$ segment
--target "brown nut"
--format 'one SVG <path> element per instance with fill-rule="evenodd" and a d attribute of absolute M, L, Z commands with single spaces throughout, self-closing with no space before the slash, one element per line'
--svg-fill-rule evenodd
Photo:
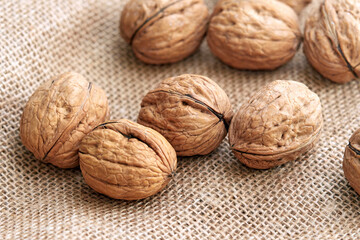
<path fill-rule="evenodd" d="M 134 53 L 138 58 L 146 63 L 153 64 L 160 64 L 177 62 L 187 57 L 196 51 L 200 45 L 204 37 L 206 30 L 209 13 L 207 8 L 203 0 L 131 0 L 125 6 L 121 14 L 120 27 L 121 34 L 125 41 L 131 45 Z"/>
<path fill-rule="evenodd" d="M 250 167 L 260 169 L 265 169 L 277 166 L 296 159 L 302 154 L 312 148 L 314 144 L 319 138 L 323 122 L 321 104 L 318 96 L 307 88 L 304 84 L 293 81 L 277 80 L 260 89 L 246 104 L 244 104 L 234 116 L 231 123 L 229 131 L 229 142 L 235 156 L 244 164 Z"/>
<path fill-rule="evenodd" d="M 360 77 L 360 2 L 356 0 L 326 0 L 317 8 L 313 9 L 306 21 L 305 25 L 304 42 L 304 52 L 311 65 L 322 75 L 326 78 L 338 83 L 345 83 Z"/>
<path fill-rule="evenodd" d="M 278 0 L 286 4 L 295 10 L 296 13 L 299 14 L 305 6 L 306 6 L 313 0 Z"/>
<path fill-rule="evenodd" d="M 20 124 L 20 135 L 22 142 L 28 150 L 32 152 L 36 158 L 44 162 L 50 163 L 61 168 L 71 168 L 79 165 L 78 156 L 78 150 L 80 142 L 84 136 L 100 123 L 108 119 L 109 115 L 109 111 L 108 104 L 105 92 L 100 88 L 94 84 L 90 83 L 82 76 L 76 73 L 65 73 L 47 81 L 38 88 L 29 99 L 25 107 Z"/>
<path fill-rule="evenodd" d="M 261 70 L 274 69 L 284 64 L 294 57 L 300 42 L 300 33 L 298 17 L 294 11 L 290 7 L 283 3 L 273 0 L 259 0 L 255 1 L 251 0 L 220 0 L 217 4 L 211 17 L 207 35 L 207 41 L 212 53 L 225 63 L 235 68 L 242 69 Z"/>
<path fill-rule="evenodd" d="M 350 184 L 357 193 L 360 194 L 360 129 L 358 129 L 352 136 L 349 141 L 349 143 L 345 150 L 343 162 L 343 170 L 346 178 L 349 182 Z"/>
<path fill-rule="evenodd" d="M 163 189 L 171 179 L 172 173 L 176 168 L 177 160 L 175 151 L 165 138 L 154 130 L 128 120 L 123 119 L 106 122 L 97 127 L 85 137 L 81 143 L 79 152 L 80 160 L 80 167 L 85 180 L 88 185 L 96 191 L 113 198 L 119 199 L 132 200 L 141 199 L 153 195 Z"/>
<path fill-rule="evenodd" d="M 141 102 L 141 109 L 138 118 L 138 123 L 152 128 L 159 132 L 170 142 L 179 156 L 206 155 L 218 147 L 227 134 L 227 129 L 233 113 L 230 102 L 225 92 L 214 82 L 207 77 L 196 75 L 186 74 L 180 76 L 169 78 L 160 83 L 156 88 L 148 93 Z"/>

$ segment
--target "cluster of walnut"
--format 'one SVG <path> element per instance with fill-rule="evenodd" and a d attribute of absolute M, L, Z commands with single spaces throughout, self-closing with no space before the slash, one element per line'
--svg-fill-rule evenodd
<path fill-rule="evenodd" d="M 234 116 L 228 96 L 215 82 L 205 76 L 187 74 L 165 79 L 154 89 L 148 92 L 142 101 L 137 123 L 126 120 L 109 120 L 109 110 L 105 92 L 95 85 L 86 81 L 81 75 L 74 73 L 65 73 L 50 80 L 41 85 L 30 98 L 24 109 L 20 125 L 20 133 L 23 144 L 40 160 L 64 168 L 75 167 L 79 165 L 86 183 L 96 191 L 113 198 L 131 200 L 144 198 L 155 194 L 165 187 L 170 180 L 177 164 L 177 156 L 191 156 L 208 154 L 218 147 L 229 131 L 229 140 L 234 154 L 243 163 L 250 167 L 261 169 L 273 167 L 295 159 L 305 152 L 312 148 L 318 138 L 322 125 L 321 105 L 319 98 L 304 85 L 293 81 L 275 81 L 261 89 Z"/>
<path fill-rule="evenodd" d="M 150 64 L 160 64 L 177 62 L 189 56 L 197 50 L 206 34 L 208 46 L 215 56 L 233 68 L 255 70 L 269 70 L 277 68 L 291 60 L 299 48 L 302 38 L 297 14 L 312 0 L 218 0 L 211 17 L 203 0 L 134 0 L 127 3 L 123 9 L 120 22 L 120 32 L 125 41 L 131 45 L 134 53 L 141 60 Z M 323 0 L 322 4 L 317 4 L 307 18 L 304 36 L 304 52 L 311 65 L 326 78 L 339 83 L 345 83 L 360 76 L 360 2 L 356 0 Z"/>
<path fill-rule="evenodd" d="M 188 74 L 166 79 L 146 94 L 142 101 L 137 123 L 126 120 L 109 120 L 109 109 L 105 91 L 76 73 L 65 73 L 46 82 L 37 89 L 26 104 L 20 123 L 21 142 L 40 160 L 64 168 L 80 167 L 86 183 L 95 190 L 113 198 L 130 200 L 146 198 L 158 192 L 168 184 L 177 165 L 177 156 L 205 155 L 215 150 L 229 133 L 229 143 L 234 155 L 244 164 L 252 168 L 263 169 L 274 167 L 295 159 L 312 148 L 319 138 L 323 123 L 320 98 L 303 84 L 295 81 L 277 80 L 263 87 L 234 115 L 228 96 L 215 82 L 204 76 Z M 219 0 L 210 18 L 203 0 L 134 0 L 127 3 L 122 14 L 120 27 L 122 36 L 130 44 L 136 56 L 145 62 L 153 64 L 171 63 L 185 58 L 198 49 L 207 31 L 207 42 L 214 55 L 229 65 L 241 69 L 274 69 L 284 64 L 295 55 L 301 39 L 297 14 L 289 6 L 276 0 Z M 337 82 L 346 82 L 360 75 L 360 52 L 355 50 L 360 48 L 360 3 L 354 0 L 325 0 L 306 21 L 304 51 L 310 62 L 325 77 Z M 360 135 L 358 130 L 351 139 L 344 156 L 344 172 L 351 185 L 359 192 L 360 162 Z M 309 1 L 283 1 L 294 7 L 299 11 Z"/>
<path fill-rule="evenodd" d="M 58 76 L 42 84 L 28 100 L 21 118 L 20 127 L 20 134 L 22 142 L 28 150 L 32 152 L 37 159 L 64 168 L 72 168 L 80 165 L 85 180 L 93 189 L 110 197 L 129 200 L 145 198 L 158 192 L 165 187 L 171 178 L 173 172 L 176 168 L 177 160 L 175 151 L 163 136 L 151 129 L 127 120 L 117 120 L 109 121 L 109 108 L 105 92 L 94 84 L 89 82 L 79 74 L 70 72 Z"/>
<path fill-rule="evenodd" d="M 166 79 L 144 97 L 138 119 L 139 123 L 159 131 L 172 145 L 179 156 L 203 155 L 212 152 L 221 142 L 229 130 L 229 140 L 231 148 L 238 159 L 247 166 L 259 169 L 271 168 L 295 159 L 312 148 L 319 138 L 323 122 L 321 105 L 319 97 L 302 83 L 282 80 L 274 81 L 261 89 L 233 116 L 232 108 L 225 92 L 214 82 L 208 78 L 197 75 L 184 74 L 180 76 Z"/>
<path fill-rule="evenodd" d="M 241 69 L 274 69 L 288 62 L 295 54 L 299 46 L 301 37 L 297 13 L 290 6 L 300 11 L 310 0 L 283 0 L 284 3 L 274 0 L 219 0 L 210 18 L 204 0 L 136 0 L 127 2 L 122 12 L 120 23 L 120 32 L 125 41 L 131 45 L 134 53 L 140 60 L 152 64 L 159 64 L 176 62 L 185 58 L 194 53 L 201 43 L 207 30 L 207 42 L 212 52 L 223 62 L 233 67 Z"/>

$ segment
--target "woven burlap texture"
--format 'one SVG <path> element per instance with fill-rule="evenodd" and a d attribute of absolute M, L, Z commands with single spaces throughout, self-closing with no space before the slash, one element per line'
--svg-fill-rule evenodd
<path fill-rule="evenodd" d="M 225 66 L 211 54 L 205 41 L 194 55 L 176 64 L 156 66 L 144 64 L 135 58 L 130 48 L 121 38 L 119 32 L 119 18 L 126 0 L 54 1 L 12 1 L 0 0 L 0 102 L 1 122 L 0 139 L 0 239 L 240 239 L 356 239 L 360 238 L 360 198 L 346 181 L 342 169 L 343 151 L 353 131 L 360 126 L 360 93 L 358 80 L 344 85 L 335 84 L 323 78 L 309 66 L 301 50 L 292 61 L 274 71 L 241 71 Z M 297 160 L 269 170 L 252 170 L 239 163 L 229 149 L 227 139 L 210 155 L 199 157 L 180 158 L 175 176 L 166 189 L 154 196 L 141 201 L 124 201 L 111 199 L 95 192 L 85 184 L 79 169 L 65 170 L 37 161 L 21 143 L 19 135 L 19 122 L 25 104 L 29 97 L 40 84 L 53 76 L 67 71 L 75 71 L 101 86 L 107 93 L 110 103 L 112 119 L 125 118 L 136 121 L 142 97 L 157 83 L 167 77 L 190 73 L 205 75 L 217 82 L 228 94 L 235 109 L 248 100 L 253 93 L 265 84 L 277 79 L 291 79 L 304 83 L 320 96 L 323 108 L 324 126 L 320 141 L 315 148 Z M 215 1 L 206 1 L 211 10 Z"/>

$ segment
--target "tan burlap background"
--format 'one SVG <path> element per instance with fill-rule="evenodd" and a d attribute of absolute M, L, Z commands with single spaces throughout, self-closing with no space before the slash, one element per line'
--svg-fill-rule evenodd
<path fill-rule="evenodd" d="M 0 239 L 241 239 L 360 239 L 360 196 L 355 193 L 344 178 L 342 167 L 343 151 L 352 132 L 360 126 L 360 89 L 358 80 L 344 85 L 338 85 L 324 79 L 310 67 L 301 51 L 286 65 L 273 72 L 240 71 L 228 67 L 213 57 L 205 41 L 195 54 L 184 61 L 170 65 L 154 66 L 146 65 L 135 59 L 129 46 L 120 38 L 118 29 L 120 14 L 126 0 L 56 1 L 12 1 L 0 0 L 0 109 L 1 113 L 0 152 Z M 208 156 L 179 159 L 176 175 L 164 191 L 150 198 L 139 201 L 124 201 L 111 199 L 95 192 L 86 185 L 79 169 L 65 170 L 37 161 L 22 145 L 19 136 L 19 120 L 26 101 L 40 83 L 64 71 L 76 71 L 105 89 L 111 105 L 112 118 L 125 118 L 136 120 L 141 99 L 150 88 L 164 78 L 185 73 L 203 74 L 216 81 L 228 94 L 235 109 L 248 100 L 251 94 L 265 84 L 277 79 L 293 79 L 304 83 L 319 95 L 322 100 L 325 123 L 321 139 L 317 147 L 296 161 L 265 171 L 249 169 L 238 162 L 230 151 L 226 139 L 217 150 Z M 211 10 L 216 0 L 207 2 Z"/>

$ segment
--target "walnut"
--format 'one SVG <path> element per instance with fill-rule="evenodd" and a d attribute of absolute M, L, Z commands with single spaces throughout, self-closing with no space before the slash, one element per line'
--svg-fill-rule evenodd
<path fill-rule="evenodd" d="M 125 6 L 121 14 L 120 27 L 121 34 L 125 41 L 131 45 L 134 53 L 138 58 L 146 63 L 155 64 L 173 63 L 181 60 L 187 57 L 196 51 L 200 45 L 204 37 L 206 30 L 209 15 L 208 10 L 203 0 L 131 0 Z"/>
<path fill-rule="evenodd" d="M 310 2 L 311 3 L 312 0 L 278 0 L 282 2 L 283 2 L 295 10 L 295 11 L 298 15 L 306 5 L 307 6 Z"/>
<path fill-rule="evenodd" d="M 261 70 L 274 69 L 284 64 L 293 58 L 299 46 L 301 37 L 298 17 L 294 11 L 290 7 L 283 3 L 273 0 L 259 0 L 255 1 L 251 0 L 220 0 L 215 7 L 214 11 L 211 18 L 207 35 L 207 41 L 212 53 L 225 63 L 235 68 L 242 69 Z"/>
<path fill-rule="evenodd" d="M 325 0 L 318 8 L 313 9 L 306 21 L 304 37 L 304 52 L 311 65 L 322 75 L 326 78 L 338 83 L 345 83 L 360 77 L 360 1 L 354 0 Z"/>
<path fill-rule="evenodd" d="M 132 200 L 141 199 L 153 195 L 163 189 L 168 183 L 172 177 L 172 173 L 176 168 L 177 160 L 175 151 L 165 138 L 154 130 L 128 120 L 123 119 L 106 122 L 97 127 L 82 140 L 79 151 L 81 171 L 87 184 L 96 191 L 113 198 L 119 199 Z"/>
<path fill-rule="evenodd" d="M 271 168 L 295 159 L 305 152 L 312 148 L 314 144 L 319 138 L 321 129 L 323 124 L 321 104 L 318 96 L 307 88 L 304 84 L 293 81 L 277 80 L 265 86 L 252 96 L 248 103 L 244 104 L 234 116 L 231 123 L 229 131 L 229 142 L 235 156 L 244 164 L 252 168 L 263 169 Z"/>
<path fill-rule="evenodd" d="M 343 162 L 343 168 L 346 179 L 348 180 L 350 184 L 355 190 L 359 195 L 360 193 L 360 129 L 358 129 L 352 136 L 349 141 L 349 143 L 345 150 Z"/>
<path fill-rule="evenodd" d="M 207 77 L 196 75 L 186 74 L 180 76 L 169 78 L 163 81 L 153 90 L 148 93 L 141 102 L 141 109 L 138 118 L 138 123 L 152 128 L 161 133 L 170 142 L 179 156 L 206 155 L 218 147 L 227 134 L 228 126 L 233 114 L 230 102 L 225 92 L 214 82 Z"/>
<path fill-rule="evenodd" d="M 20 124 L 20 134 L 22 142 L 28 150 L 32 152 L 36 158 L 44 162 L 49 163 L 62 168 L 71 168 L 79 165 L 78 156 L 78 150 L 80 142 L 84 136 L 100 123 L 108 119 L 109 113 L 108 103 L 105 92 L 93 83 L 89 83 L 84 77 L 76 73 L 70 72 L 57 76 L 42 84 L 33 94 L 28 101 L 23 112 Z"/>

